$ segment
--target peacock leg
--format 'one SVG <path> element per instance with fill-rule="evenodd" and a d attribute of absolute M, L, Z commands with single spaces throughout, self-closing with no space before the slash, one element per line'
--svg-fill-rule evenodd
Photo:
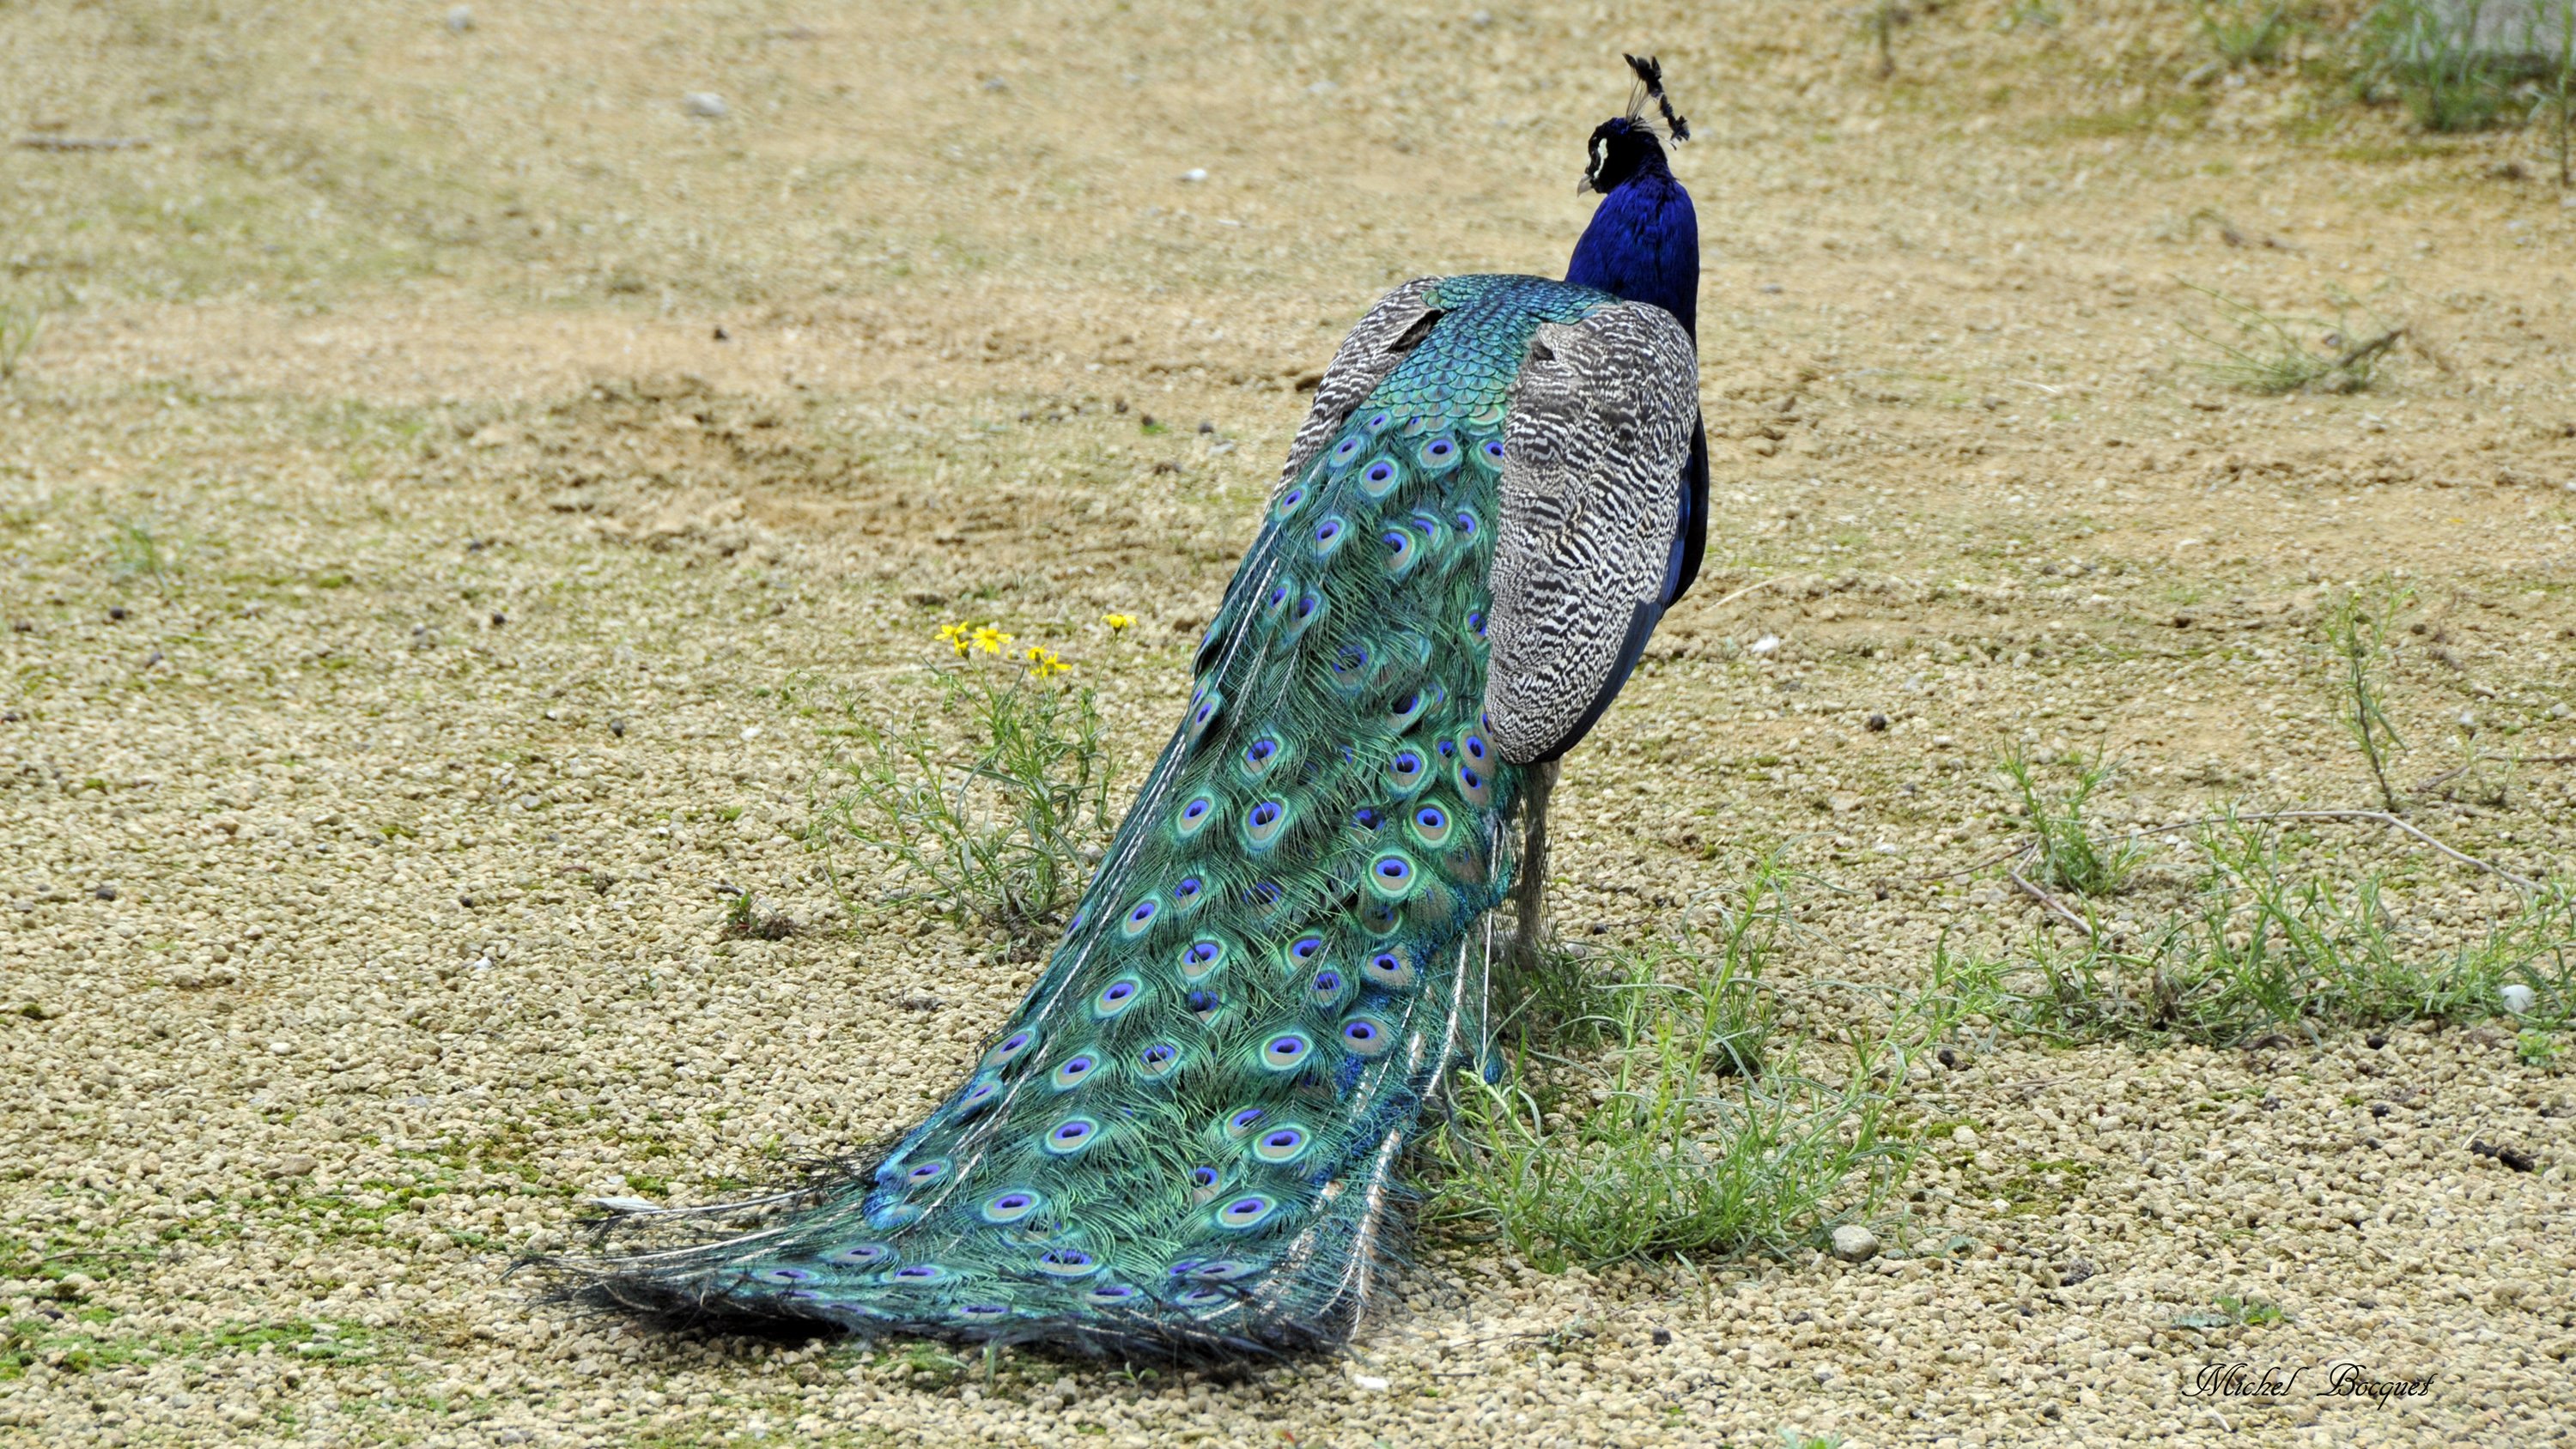
<path fill-rule="evenodd" d="M 1514 894 L 1516 918 L 1513 958 L 1516 969 L 1525 975 L 1536 965 L 1543 924 L 1545 882 L 1548 870 L 1547 808 L 1560 768 L 1559 761 L 1553 760 L 1527 768 L 1522 781 L 1522 811 L 1523 839 Z"/>

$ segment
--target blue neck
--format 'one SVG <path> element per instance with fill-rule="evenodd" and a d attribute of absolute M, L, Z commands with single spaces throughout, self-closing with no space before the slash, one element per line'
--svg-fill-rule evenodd
<path fill-rule="evenodd" d="M 1642 169 L 1613 188 L 1601 202 L 1572 255 L 1565 281 L 1606 291 L 1625 300 L 1649 303 L 1671 312 L 1695 340 L 1699 252 L 1695 213 L 1687 192 L 1663 165 L 1658 164 Z"/>

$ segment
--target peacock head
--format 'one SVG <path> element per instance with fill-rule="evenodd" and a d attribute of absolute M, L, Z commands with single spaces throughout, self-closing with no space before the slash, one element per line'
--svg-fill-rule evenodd
<path fill-rule="evenodd" d="M 1589 140 L 1589 163 L 1579 189 L 1606 195 L 1634 176 L 1666 173 L 1663 133 L 1677 143 L 1689 139 L 1688 121 L 1676 113 L 1664 91 L 1659 61 L 1652 57 L 1625 56 L 1635 78 L 1627 110 L 1596 127 Z M 1650 102 L 1657 114 L 1647 113 Z"/>

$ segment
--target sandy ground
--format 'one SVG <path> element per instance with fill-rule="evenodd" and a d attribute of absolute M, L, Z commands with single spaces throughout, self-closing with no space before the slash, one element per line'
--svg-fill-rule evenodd
<path fill-rule="evenodd" d="M 125 151 L 0 149 L 0 300 L 46 307 L 49 326 L 0 406 L 0 1055 L 0 1439 L 31 1443 L 1776 1443 L 1785 1427 L 1866 1445 L 2117 1441 L 2542 1444 L 2576 1436 L 2570 1069 L 2522 1060 L 2509 1022 L 2222 1050 L 1975 1041 L 1906 1090 L 1914 1119 L 1973 1128 L 1933 1142 L 1898 1228 L 1949 1253 L 1548 1275 L 1486 1250 L 1438 1244 L 1348 1356 L 1208 1374 L 672 1337 L 544 1304 L 513 1259 L 571 1243 L 589 1195 L 711 1200 L 903 1126 L 947 1086 L 1031 971 L 995 943 L 905 911 L 851 924 L 795 836 L 848 721 L 912 719 L 940 623 L 988 619 L 1059 650 L 1100 694 L 1131 782 L 1178 711 L 1184 663 L 1337 332 L 1386 284 L 1423 271 L 1556 269 L 1581 224 L 1581 138 L 1616 100 L 1618 49 L 1660 50 L 1699 138 L 1680 158 L 1708 240 L 1701 344 L 1718 513 L 1707 575 L 1564 783 L 1555 918 L 1567 935 L 1627 940 L 1667 927 L 1776 846 L 1807 882 L 1782 981 L 1919 987 L 1935 945 L 1999 950 L 2040 923 L 1988 873 L 1944 880 L 2013 838 L 1995 753 L 2116 757 L 2105 821 L 2144 825 L 2226 806 L 2366 805 L 2370 782 L 2329 716 L 2316 622 L 2336 588 L 2395 580 L 2418 596 L 2390 675 L 2409 782 L 2489 751 L 2504 795 L 2430 792 L 2415 818 L 2453 844 L 2537 876 L 2576 852 L 2576 681 L 2576 221 L 2532 135 L 2427 139 L 2294 66 L 2223 80 L 2168 7 L 1949 5 L 1903 29 L 1888 82 L 1844 20 L 1755 5 L 1406 11 L 1257 5 L 813 11 L 752 4 L 20 8 L 0 28 L 0 123 L 18 137 L 149 140 Z M 2407 333 L 2378 387 L 2349 397 L 2257 398 L 2197 372 L 2214 303 L 2193 287 Z M 2493 882 L 2361 829 L 2320 839 L 2334 870 L 2387 869 L 2402 937 L 2431 952 L 2511 907 Z M 2308 1367 L 2276 1400 L 2192 1393 L 2204 1365 Z M 722 940 L 728 886 L 812 927 L 779 942 Z M 2428 1388 L 2385 1404 L 2321 1391 L 2334 1360 Z M 2220 1295 L 2279 1305 L 2284 1323 L 2190 1328 Z"/>

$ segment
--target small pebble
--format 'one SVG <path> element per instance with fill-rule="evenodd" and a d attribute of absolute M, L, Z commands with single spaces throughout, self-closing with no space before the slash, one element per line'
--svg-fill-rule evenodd
<path fill-rule="evenodd" d="M 1192 168 L 1182 173 L 1180 179 L 1186 183 L 1201 183 L 1207 180 L 1209 174 L 1205 168 Z"/>
<path fill-rule="evenodd" d="M 1872 1231 L 1859 1225 L 1846 1224 L 1835 1228 L 1831 1236 L 1832 1253 L 1835 1257 L 1848 1263 L 1860 1263 L 1872 1258 L 1880 1251 L 1881 1242 Z"/>
<path fill-rule="evenodd" d="M 2536 999 L 2532 988 L 2519 982 L 2500 987 L 2499 997 L 2506 1010 L 2516 1015 L 2526 1015 L 2533 1009 Z"/>
<path fill-rule="evenodd" d="M 709 92 L 687 92 L 682 98 L 682 109 L 690 116 L 702 119 L 722 119 L 729 113 L 727 105 L 720 95 Z"/>
<path fill-rule="evenodd" d="M 452 8 L 446 14 L 444 23 L 451 32 L 461 35 L 474 28 L 474 18 L 470 7 L 460 5 Z"/>

